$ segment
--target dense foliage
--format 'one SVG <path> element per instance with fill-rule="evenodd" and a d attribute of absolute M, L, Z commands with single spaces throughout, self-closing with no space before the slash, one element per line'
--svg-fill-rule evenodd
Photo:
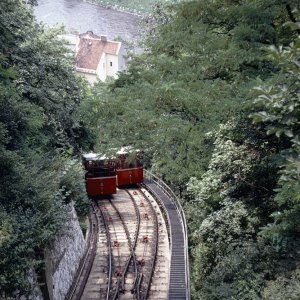
<path fill-rule="evenodd" d="M 255 98 L 252 116 L 255 126 L 251 125 L 248 120 L 239 120 L 243 125 L 243 129 L 237 123 L 224 126 L 216 133 L 215 146 L 208 170 L 201 179 L 190 179 L 189 188 L 195 199 L 192 206 L 201 211 L 201 219 L 191 226 L 195 229 L 192 239 L 197 246 L 193 250 L 197 269 L 194 273 L 195 294 L 202 298 L 217 299 L 222 297 L 238 299 L 297 299 L 299 294 L 298 282 L 299 278 L 299 224 L 299 201 L 300 197 L 299 182 L 299 93 L 299 73 L 300 41 L 299 36 L 289 47 L 272 47 L 268 50 L 269 58 L 279 69 L 271 78 L 255 88 Z"/>
<path fill-rule="evenodd" d="M 299 291 L 299 190 L 299 76 L 299 1 L 250 0 L 246 1 L 213 1 L 195 0 L 186 1 L 166 11 L 159 10 L 155 16 L 156 24 L 152 23 L 144 46 L 146 50 L 141 56 L 131 58 L 128 70 L 110 85 L 98 84 L 92 89 L 85 109 L 94 115 L 98 121 L 93 123 L 94 132 L 99 131 L 100 149 L 129 144 L 145 149 L 148 165 L 170 183 L 183 196 L 190 232 L 192 290 L 194 299 L 298 299 Z"/>
<path fill-rule="evenodd" d="M 57 39 L 57 28 L 48 32 L 35 23 L 31 14 L 18 0 L 5 0 L 0 3 L 0 171 L 0 292 L 27 291 L 26 273 L 33 268 L 38 268 L 43 249 L 50 244 L 64 223 L 66 204 L 74 200 L 79 211 L 86 211 L 83 189 L 78 183 L 82 174 L 77 162 L 68 158 L 81 146 L 86 150 L 93 147 L 93 139 L 98 141 L 98 150 L 102 151 L 130 144 L 145 151 L 146 165 L 166 179 L 182 197 L 188 220 L 190 239 L 192 293 L 194 299 L 299 299 L 299 250 L 300 150 L 299 133 L 300 77 L 299 0 L 206 1 L 202 0 L 185 1 L 166 10 L 158 6 L 154 18 L 147 20 L 149 28 L 144 45 L 145 53 L 131 58 L 127 72 L 121 73 L 118 80 L 107 83 L 99 83 L 88 89 L 74 76 L 66 50 Z M 89 131 L 83 129 L 82 118 Z M 81 102 L 82 95 L 86 95 L 86 101 Z"/>
<path fill-rule="evenodd" d="M 85 141 L 86 132 L 79 122 L 78 115 L 78 108 L 82 99 L 81 95 L 83 84 L 76 78 L 66 49 L 57 37 L 60 30 L 56 29 L 46 31 L 35 22 L 30 6 L 24 4 L 18 0 L 2 0 L 0 4 L 0 147 L 0 270 L 0 294 L 9 295 L 16 292 L 25 293 L 30 289 L 26 276 L 31 269 L 41 270 L 44 248 L 50 246 L 56 235 L 63 227 L 66 221 L 65 212 L 70 201 L 76 201 L 80 213 L 86 213 L 87 203 L 84 192 L 82 171 L 77 162 L 70 160 L 71 155 L 81 146 L 79 141 Z"/>
<path fill-rule="evenodd" d="M 262 48 L 270 44 L 279 36 L 291 35 L 291 30 L 279 27 L 275 30 L 272 22 L 279 12 L 283 22 L 288 21 L 288 13 L 269 3 L 264 4 L 269 10 L 262 8 L 251 2 L 240 7 L 234 4 L 229 5 L 224 14 L 222 6 L 217 1 L 215 5 L 202 1 L 192 1 L 179 5 L 176 11 L 162 12 L 160 9 L 156 19 L 162 26 L 152 27 L 145 45 L 146 50 L 144 54 L 132 60 L 129 69 L 110 87 L 112 94 L 107 96 L 102 88 L 94 90 L 92 99 L 102 98 L 96 110 L 101 117 L 100 138 L 103 145 L 115 139 L 121 143 L 134 142 L 149 151 L 149 155 L 154 157 L 153 167 L 161 173 L 164 178 L 182 188 L 191 176 L 199 176 L 206 170 L 213 142 L 206 134 L 234 114 L 243 109 L 243 103 L 250 99 L 249 90 L 255 84 L 254 79 L 267 77 L 273 70 L 274 66 L 267 61 Z M 253 21 L 254 15 L 257 21 Z"/>

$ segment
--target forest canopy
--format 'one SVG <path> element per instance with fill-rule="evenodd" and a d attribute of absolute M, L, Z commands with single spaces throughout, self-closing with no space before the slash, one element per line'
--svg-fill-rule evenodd
<path fill-rule="evenodd" d="M 99 150 L 114 145 L 122 146 L 129 143 L 145 150 L 147 167 L 165 179 L 181 197 L 188 217 L 193 299 L 297 299 L 299 292 L 299 201 L 300 197 L 299 182 L 299 64 L 300 52 L 299 1 L 209 1 L 195 0 L 156 10 L 155 19 L 147 23 L 150 27 L 143 45 L 145 52 L 141 55 L 132 57 L 126 72 L 120 74 L 117 80 L 109 84 L 98 84 L 92 88 L 85 108 L 88 112 L 93 108 L 98 121 L 92 125 L 92 130 L 99 133 Z"/>
<path fill-rule="evenodd" d="M 45 248 L 51 246 L 56 236 L 65 226 L 67 205 L 70 201 L 75 201 L 79 213 L 86 213 L 87 203 L 83 181 L 83 173 L 77 162 L 71 158 L 87 139 L 87 131 L 79 119 L 78 110 L 83 97 L 84 84 L 75 76 L 70 56 L 62 41 L 57 36 L 62 30 L 56 29 L 47 31 L 35 21 L 30 6 L 25 6 L 20 0 L 2 0 L 0 6 L 0 154 L 0 295 L 17 297 L 16 293 L 25 294 L 31 289 L 26 278 L 29 271 L 35 269 L 39 274 L 43 269 L 43 253 Z"/>
<path fill-rule="evenodd" d="M 57 36 L 59 29 L 46 30 L 35 22 L 29 7 L 16 0 L 0 1 L 0 171 L 0 270 L 0 291 L 9 295 L 18 290 L 23 293 L 29 289 L 26 274 L 29 269 L 42 269 L 42 250 L 50 245 L 65 223 L 66 204 L 74 200 L 80 211 L 85 211 L 85 197 L 81 171 L 71 157 L 82 148 L 87 151 L 97 142 L 96 149 L 103 153 L 111 148 L 131 145 L 145 151 L 145 166 L 166 180 L 181 198 L 188 219 L 192 293 L 193 299 L 299 299 L 300 224 L 299 220 L 300 204 L 300 110 L 300 24 L 299 1 L 250 0 L 246 1 L 183 1 L 175 5 L 163 6 L 157 5 L 155 14 L 144 22 L 149 26 L 142 46 L 145 52 L 130 57 L 127 70 L 116 80 L 88 87 L 74 73 L 69 53 Z"/>

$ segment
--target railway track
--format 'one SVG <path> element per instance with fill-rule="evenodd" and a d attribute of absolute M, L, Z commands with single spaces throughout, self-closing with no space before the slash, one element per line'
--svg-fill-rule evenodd
<path fill-rule="evenodd" d="M 155 200 L 146 190 L 137 188 L 121 189 L 111 199 L 101 199 L 94 203 L 94 221 L 94 236 L 98 235 L 96 247 L 94 238 L 91 243 L 91 258 L 86 261 L 85 269 L 89 270 L 85 275 L 85 280 L 78 280 L 76 290 L 69 299 L 164 299 L 168 298 L 169 244 L 167 230 L 163 216 Z"/>

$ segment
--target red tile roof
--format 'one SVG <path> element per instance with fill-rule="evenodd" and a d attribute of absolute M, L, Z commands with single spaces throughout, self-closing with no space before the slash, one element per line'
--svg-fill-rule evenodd
<path fill-rule="evenodd" d="M 119 42 L 108 41 L 103 38 L 96 35 L 89 31 L 83 34 L 79 35 L 79 40 L 80 38 L 78 49 L 75 60 L 76 64 L 76 68 L 80 68 L 87 69 L 96 70 L 103 54 L 103 53 L 115 55 L 118 55 L 120 44 Z"/>

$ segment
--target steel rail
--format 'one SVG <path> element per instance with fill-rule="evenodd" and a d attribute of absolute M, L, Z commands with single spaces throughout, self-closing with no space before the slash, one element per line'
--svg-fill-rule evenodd
<path fill-rule="evenodd" d="M 140 190 L 139 191 L 141 195 L 142 193 L 143 198 L 149 203 L 151 211 L 152 211 L 154 217 L 155 225 L 155 238 L 154 245 L 155 245 L 154 249 L 153 258 L 151 264 L 150 270 L 150 274 L 148 278 L 148 282 L 146 284 L 146 289 L 144 299 L 147 299 L 150 289 L 151 285 L 156 262 L 158 249 L 158 238 L 159 232 L 158 219 L 157 214 L 154 208 L 149 200 L 144 193 Z M 141 281 L 145 277 L 143 273 L 141 273 Z"/>
<path fill-rule="evenodd" d="M 132 290 L 135 295 L 136 293 L 136 300 L 138 300 L 142 299 L 140 293 L 140 287 L 142 282 L 143 276 L 143 275 L 140 270 L 139 271 L 137 270 L 135 279 L 133 284 L 133 288 Z M 139 221 L 138 223 L 140 228 L 141 219 L 140 218 L 141 213 L 135 201 L 133 195 L 128 191 L 130 190 L 126 190 L 128 194 L 132 200 L 134 204 L 135 210 L 136 208 L 136 214 L 138 215 L 138 219 Z M 134 249 L 135 251 L 136 247 L 137 241 L 138 240 L 139 230 L 138 230 L 135 238 Z M 147 246 L 147 244 L 145 244 L 142 258 L 144 259 L 145 253 Z M 140 266 L 139 269 L 142 269 L 144 267 Z M 143 200 L 147 200 L 144 196 L 143 199 Z M 148 223 L 148 218 L 147 220 L 147 225 Z M 137 191 L 136 194 L 137 195 L 138 195 Z M 134 190 L 133 194 L 135 192 Z M 147 209 L 146 212 L 147 214 Z"/>
<path fill-rule="evenodd" d="M 127 260 L 126 264 L 122 273 L 122 278 L 121 282 L 122 292 L 125 288 L 124 289 L 125 282 L 125 274 L 127 273 L 131 260 L 133 260 L 134 267 L 135 271 L 135 274 L 137 274 L 137 266 L 136 262 L 134 249 L 132 244 L 130 234 L 127 225 L 126 225 L 123 217 L 113 202 L 110 199 L 110 203 L 115 210 L 118 215 L 120 219 L 126 234 L 129 247 L 130 251 L 130 254 Z M 118 282 L 117 289 L 119 289 L 119 283 Z M 136 236 L 137 236 L 138 232 L 136 232 Z M 136 237 L 135 241 L 138 239 Z"/>
<path fill-rule="evenodd" d="M 111 290 L 112 272 L 112 255 L 111 242 L 108 225 L 105 218 L 103 213 L 102 210 L 98 204 L 98 207 L 102 218 L 106 233 L 107 239 L 108 257 L 109 266 L 108 264 L 109 270 L 109 272 L 107 289 L 106 296 L 106 300 L 109 300 L 110 290 Z"/>
<path fill-rule="evenodd" d="M 130 198 L 131 199 L 135 209 L 137 220 L 137 226 L 135 236 L 133 243 L 133 255 L 135 258 L 135 275 L 134 286 L 132 290 L 133 291 L 135 290 L 136 282 L 138 278 L 137 264 L 136 263 L 135 251 L 138 239 L 138 237 L 140 229 L 140 225 L 141 221 L 140 214 L 138 207 L 133 197 L 130 193 L 128 189 L 125 189 Z M 141 299 L 140 298 L 138 294 L 137 299 L 137 300 Z M 126 272 L 123 273 L 125 279 L 126 273 Z M 128 267 L 130 262 L 131 261 L 128 261 Z"/>

